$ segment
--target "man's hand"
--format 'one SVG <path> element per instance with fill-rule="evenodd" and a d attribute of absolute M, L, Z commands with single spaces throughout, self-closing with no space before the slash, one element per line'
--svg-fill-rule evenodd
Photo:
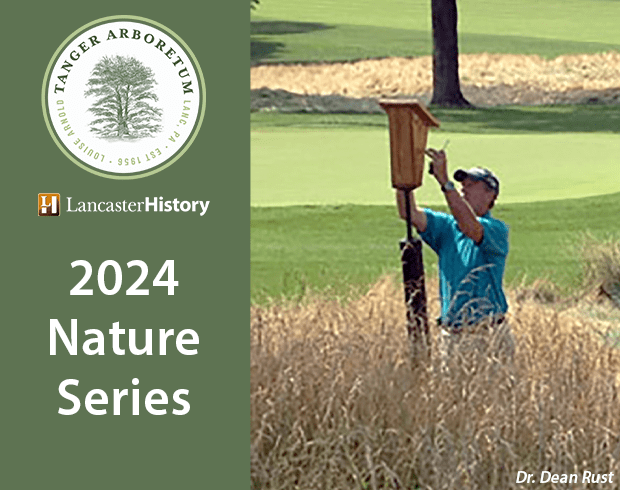
<path fill-rule="evenodd" d="M 432 159 L 431 164 L 432 172 L 439 184 L 442 186 L 449 180 L 448 176 L 447 165 L 447 161 L 446 154 L 444 150 L 437 150 L 430 148 L 424 152 Z"/>
<path fill-rule="evenodd" d="M 477 243 L 481 243 L 484 233 L 484 228 L 477 219 L 475 213 L 468 202 L 457 192 L 446 192 L 445 197 L 452 214 L 456 220 L 461 231 L 467 236 L 472 239 Z M 447 161 L 445 152 L 442 150 L 428 149 L 424 152 L 432 159 L 431 163 L 434 176 L 441 186 L 445 185 L 448 181 Z"/>

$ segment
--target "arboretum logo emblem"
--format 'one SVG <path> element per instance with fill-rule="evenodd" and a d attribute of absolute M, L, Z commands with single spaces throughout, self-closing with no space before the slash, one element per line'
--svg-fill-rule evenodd
<path fill-rule="evenodd" d="M 79 166 L 97 175 L 117 179 L 133 179 L 153 174 L 171 165 L 186 151 L 197 135 L 204 115 L 205 87 L 204 78 L 198 63 L 188 46 L 175 34 L 160 24 L 144 18 L 129 16 L 116 16 L 97 20 L 77 30 L 58 48 L 48 66 L 43 85 L 42 101 L 45 120 L 53 139 L 67 157 Z"/>

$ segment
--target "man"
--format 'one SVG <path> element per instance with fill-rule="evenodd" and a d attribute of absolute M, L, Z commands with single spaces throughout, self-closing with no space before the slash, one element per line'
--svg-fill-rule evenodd
<path fill-rule="evenodd" d="M 495 333 L 503 322 L 508 307 L 502 284 L 508 250 L 508 226 L 490 214 L 499 193 L 499 180 L 491 171 L 481 168 L 455 171 L 454 179 L 462 184 L 461 194 L 456 189 L 454 183 L 449 180 L 446 155 L 443 150 L 427 149 L 426 154 L 432 158 L 431 170 L 443 192 L 451 214 L 447 214 L 417 207 L 412 193 L 410 197 L 412 225 L 417 229 L 422 239 L 438 254 L 441 303 L 441 315 L 438 322 L 442 329 L 443 336 L 459 343 L 468 334 Z M 500 341 L 504 353 L 511 357 L 514 347 L 508 327 L 504 324 Z M 397 204 L 401 218 L 406 219 L 404 191 L 397 191 Z"/>

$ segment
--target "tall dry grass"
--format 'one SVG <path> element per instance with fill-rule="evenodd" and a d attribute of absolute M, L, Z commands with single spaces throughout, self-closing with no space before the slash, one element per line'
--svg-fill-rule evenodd
<path fill-rule="evenodd" d="M 591 288 L 599 286 L 600 292 L 610 299 L 620 308 L 620 239 L 611 235 L 602 241 L 590 235 L 586 234 L 581 239 L 579 246 L 579 252 L 583 269 L 584 282 L 587 288 Z"/>
<path fill-rule="evenodd" d="M 513 366 L 502 365 L 492 356 L 461 356 L 443 370 L 435 347 L 427 365 L 412 366 L 406 336 L 403 293 L 399 285 L 385 278 L 361 298 L 344 305 L 318 298 L 299 305 L 252 306 L 251 315 L 251 476 L 253 489 L 501 489 L 537 487 L 516 484 L 517 471 L 539 474 L 543 469 L 558 474 L 615 472 L 614 482 L 620 481 L 620 403 L 618 399 L 619 352 L 601 340 L 598 321 L 540 303 L 528 295 L 512 294 L 510 324 L 518 342 Z M 428 288 L 428 298 L 438 297 L 437 287 L 432 283 Z M 430 301 L 430 318 L 437 315 L 437 301 Z M 568 484 L 549 484 L 549 488 L 568 488 Z M 586 488 L 580 483 L 570 488 Z"/>

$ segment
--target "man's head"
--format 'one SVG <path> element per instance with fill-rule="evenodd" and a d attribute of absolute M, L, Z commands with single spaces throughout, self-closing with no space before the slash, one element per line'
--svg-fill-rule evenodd
<path fill-rule="evenodd" d="M 457 170 L 454 174 L 454 179 L 462 184 L 462 194 L 464 198 L 472 207 L 475 213 L 479 216 L 483 215 L 494 206 L 495 200 L 499 192 L 499 179 L 489 170 L 484 168 L 476 167 L 468 170 Z"/>

